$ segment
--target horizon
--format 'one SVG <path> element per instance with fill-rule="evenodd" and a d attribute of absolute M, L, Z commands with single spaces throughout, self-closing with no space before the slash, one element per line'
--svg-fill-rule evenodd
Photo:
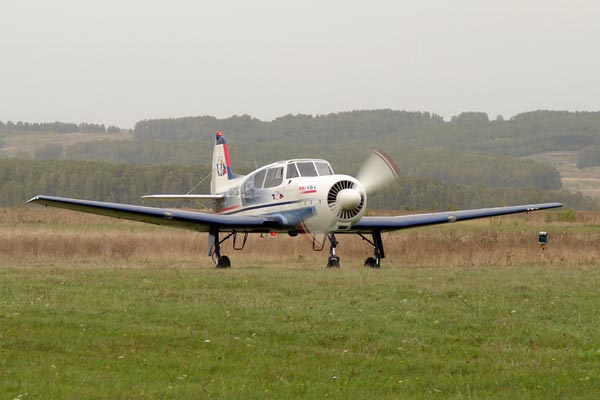
<path fill-rule="evenodd" d="M 110 124 L 103 121 L 94 121 L 42 120 L 22 120 L 0 119 L 0 122 L 5 124 L 10 122 L 14 124 L 20 123 L 39 124 L 64 123 L 71 124 L 88 124 L 103 125 L 107 128 L 112 125 L 121 129 L 130 130 L 134 129 L 137 123 L 143 121 L 193 118 L 212 117 L 218 120 L 224 120 L 232 118 L 247 116 L 253 119 L 257 119 L 261 122 L 270 122 L 288 116 L 310 116 L 314 118 L 345 113 L 360 112 L 367 112 L 387 110 L 395 112 L 405 112 L 428 113 L 442 118 L 444 122 L 451 122 L 452 118 L 468 113 L 485 114 L 489 121 L 494 121 L 501 117 L 506 121 L 508 121 L 519 115 L 537 112 L 555 112 L 578 113 L 599 113 L 600 109 L 596 110 L 565 110 L 537 109 L 518 112 L 513 115 L 509 116 L 499 114 L 495 116 L 493 116 L 483 111 L 463 111 L 449 117 L 429 111 L 420 111 L 383 108 L 381 109 L 363 109 L 349 110 L 326 113 L 311 114 L 305 113 L 289 113 L 277 116 L 270 120 L 259 118 L 250 114 L 234 114 L 223 117 L 205 114 L 201 115 L 188 115 L 175 117 L 170 116 L 151 118 L 147 118 L 136 121 L 132 126 L 122 126 Z"/>

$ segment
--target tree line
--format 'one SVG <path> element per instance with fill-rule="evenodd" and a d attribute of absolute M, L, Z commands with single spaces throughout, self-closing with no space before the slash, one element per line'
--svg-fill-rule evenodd
<path fill-rule="evenodd" d="M 209 193 L 209 178 L 199 184 L 210 172 L 207 167 L 195 166 L 150 166 L 81 161 L 40 161 L 11 159 L 0 161 L 0 206 L 23 206 L 28 199 L 36 195 L 41 194 L 135 204 L 141 204 L 140 196 L 147 194 L 166 193 L 188 193 L 192 188 L 194 193 Z M 507 188 L 493 189 L 474 185 L 446 184 L 430 179 L 402 177 L 399 181 L 377 194 L 369 198 L 369 209 L 412 209 L 445 210 L 556 201 L 561 201 L 568 207 L 578 209 L 593 209 L 599 206 L 594 200 L 564 191 L 547 191 L 535 188 Z"/>
<path fill-rule="evenodd" d="M 333 145 L 341 141 L 356 141 L 360 143 L 369 143 L 374 146 L 407 146 L 419 148 L 440 148 L 477 153 L 489 153 L 505 155 L 520 156 L 555 150 L 578 150 L 593 144 L 600 144 L 600 112 L 535 111 L 519 114 L 506 120 L 500 116 L 491 121 L 486 113 L 468 112 L 462 113 L 447 121 L 438 115 L 429 113 L 387 110 L 365 110 L 313 116 L 309 115 L 287 115 L 268 122 L 245 115 L 221 119 L 209 116 L 148 120 L 140 121 L 135 125 L 134 132 L 136 140 L 165 140 L 200 141 L 220 130 L 240 143 L 283 142 L 290 144 L 310 144 Z"/>
<path fill-rule="evenodd" d="M 86 123 L 84 122 L 78 124 L 61 122 L 50 122 L 34 123 L 19 121 L 15 123 L 11 121 L 4 122 L 0 120 L 0 131 L 13 132 L 42 132 L 65 133 L 118 133 L 122 131 L 118 126 L 111 125 L 107 127 L 103 124 Z"/>
<path fill-rule="evenodd" d="M 402 175 L 415 177 L 436 179 L 444 183 L 476 184 L 494 188 L 505 187 L 537 187 L 543 189 L 555 190 L 561 188 L 560 176 L 557 170 L 550 165 L 500 155 L 464 153 L 439 149 L 415 149 L 395 148 L 388 146 L 386 151 L 399 167 Z M 56 159 L 105 161 L 120 163 L 151 164 L 210 165 L 212 160 L 213 138 L 203 143 L 174 141 L 168 142 L 154 140 L 122 142 L 105 140 L 100 142 L 78 143 L 64 147 L 58 144 L 48 144 L 36 150 L 34 158 L 40 160 Z M 351 142 L 340 143 L 330 147 L 315 145 L 293 145 L 276 142 L 254 145 L 233 143 L 230 147 L 231 157 L 234 169 L 251 171 L 255 165 L 259 166 L 285 159 L 305 157 L 329 159 L 336 172 L 354 175 L 372 147 L 367 144 L 359 146 Z"/>
<path fill-rule="evenodd" d="M 10 159 L 0 161 L 0 206 L 23 206 L 27 200 L 35 195 L 42 194 L 136 204 L 140 204 L 140 196 L 153 193 L 185 193 L 195 186 L 208 173 L 208 169 L 201 167 L 156 166 L 131 165 L 93 162 L 41 161 Z M 208 180 L 197 189 L 206 193 L 209 189 Z"/>
<path fill-rule="evenodd" d="M 201 140 L 217 131 L 222 131 L 235 140 L 246 143 L 253 142 L 269 142 L 275 140 L 284 140 L 295 143 L 328 143 L 328 139 L 341 140 L 345 138 L 362 139 L 368 141 L 374 137 L 382 137 L 393 134 L 400 130 L 414 129 L 426 125 L 443 123 L 443 117 L 430 113 L 387 110 L 372 110 L 335 113 L 326 115 L 287 115 L 277 118 L 270 122 L 260 120 L 248 115 L 234 116 L 221 119 L 210 116 L 144 120 L 135 124 L 134 135 L 137 140 L 157 139 L 164 140 L 181 140 L 190 141 Z"/>

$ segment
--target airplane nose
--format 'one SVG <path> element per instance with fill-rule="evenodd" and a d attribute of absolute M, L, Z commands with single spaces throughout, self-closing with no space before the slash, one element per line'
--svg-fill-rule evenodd
<path fill-rule="evenodd" d="M 354 209 L 360 205 L 362 200 L 361 197 L 360 192 L 354 189 L 342 189 L 337 195 L 337 202 L 342 209 L 346 210 L 350 210 Z"/>

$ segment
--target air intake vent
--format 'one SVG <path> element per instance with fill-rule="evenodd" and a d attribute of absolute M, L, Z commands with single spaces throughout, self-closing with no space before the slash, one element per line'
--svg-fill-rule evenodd
<path fill-rule="evenodd" d="M 342 190 L 349 189 L 353 189 L 358 191 L 353 182 L 347 180 L 343 180 L 334 184 L 330 189 L 327 197 L 328 205 L 334 214 L 339 218 L 343 220 L 349 220 L 357 216 L 361 211 L 365 203 L 365 197 L 362 191 L 359 191 L 360 195 L 360 203 L 356 207 L 349 209 L 342 208 L 338 203 L 338 195 Z"/>

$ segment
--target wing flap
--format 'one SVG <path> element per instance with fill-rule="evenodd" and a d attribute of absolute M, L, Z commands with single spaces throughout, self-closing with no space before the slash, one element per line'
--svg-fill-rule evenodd
<path fill-rule="evenodd" d="M 209 231 L 211 227 L 217 227 L 221 230 L 234 230 L 244 232 L 267 232 L 282 225 L 281 219 L 276 216 L 237 216 L 225 215 L 142 206 L 67 198 L 40 195 L 30 199 L 27 203 L 31 203 L 83 212 L 136 221 L 199 231 Z"/>
<path fill-rule="evenodd" d="M 562 207 L 562 203 L 544 203 L 540 204 L 534 204 L 504 207 L 489 208 L 448 212 L 421 214 L 387 217 L 364 217 L 351 228 L 351 232 L 358 232 L 367 233 L 375 231 L 390 231 L 422 226 L 456 222 L 473 219 L 520 213 Z"/>

